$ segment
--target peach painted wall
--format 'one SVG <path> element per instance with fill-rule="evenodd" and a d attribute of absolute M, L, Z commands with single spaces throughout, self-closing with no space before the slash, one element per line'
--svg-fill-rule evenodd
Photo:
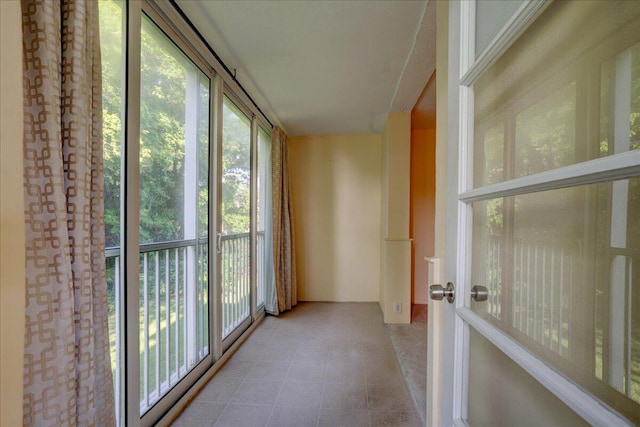
<path fill-rule="evenodd" d="M 0 1 L 0 94 L 0 184 L 0 375 L 0 426 L 22 426 L 22 388 L 24 333 L 25 279 L 25 235 L 23 197 L 22 148 L 23 132 L 22 95 L 22 52 L 21 7 L 19 1 L 11 0 Z"/>
<path fill-rule="evenodd" d="M 435 242 L 435 199 L 436 195 L 435 180 L 435 129 L 413 129 L 411 133 L 411 211 L 412 225 L 411 236 L 413 240 L 413 273 L 412 298 L 414 304 L 428 304 L 428 264 L 424 257 L 434 256 Z"/>
<path fill-rule="evenodd" d="M 346 136 L 302 136 L 289 138 L 289 154 L 296 248 L 299 301 L 378 301 L 380 285 L 381 177 L 381 135 L 350 135 Z"/>

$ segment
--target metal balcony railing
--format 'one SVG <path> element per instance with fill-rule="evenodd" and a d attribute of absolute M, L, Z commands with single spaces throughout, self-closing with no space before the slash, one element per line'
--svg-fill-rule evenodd
<path fill-rule="evenodd" d="M 140 359 L 140 411 L 142 415 L 166 394 L 202 360 L 209 354 L 209 284 L 208 272 L 209 252 L 208 238 L 193 239 L 140 245 L 139 301 Z M 221 240 L 222 314 L 223 339 L 251 315 L 250 233 L 223 236 Z M 112 364 L 115 379 L 120 378 L 120 369 L 116 359 L 120 317 L 117 303 L 120 299 L 121 283 L 120 247 L 106 248 L 106 268 L 109 293 Z M 263 305 L 264 300 L 263 272 L 264 268 L 264 232 L 259 232 L 257 236 L 257 306 Z"/>
<path fill-rule="evenodd" d="M 251 294 L 250 290 L 251 278 L 250 247 L 250 233 L 241 233 L 243 234 L 227 235 L 221 237 L 221 258 L 222 314 L 222 339 L 226 338 L 244 321 L 251 315 Z"/>
<path fill-rule="evenodd" d="M 640 263 L 640 249 L 598 246 L 594 269 L 596 277 L 586 277 L 586 283 L 593 281 L 595 288 L 590 288 L 585 282 L 585 258 L 583 250 L 564 242 L 540 241 L 529 239 L 514 239 L 510 247 L 505 247 L 501 236 L 489 235 L 487 241 L 485 282 L 490 294 L 485 308 L 488 315 L 500 320 L 506 312 L 510 314 L 510 327 L 532 339 L 554 353 L 568 360 L 578 351 L 594 351 L 595 376 L 635 401 L 640 403 L 640 364 L 636 362 L 640 353 L 640 324 L 633 315 L 633 290 L 637 283 L 637 267 Z M 576 340 L 570 350 L 570 320 L 581 308 L 575 296 L 594 291 L 595 305 L 590 318 L 581 313 L 585 321 L 593 322 L 593 350 Z M 505 268 L 505 250 L 509 250 L 509 268 Z M 511 286 L 507 295 L 504 288 L 504 281 L 509 281 Z M 505 276 L 510 269 L 510 277 Z"/>
<path fill-rule="evenodd" d="M 194 239 L 140 245 L 139 323 L 140 337 L 140 413 L 143 414 L 157 402 L 199 362 L 209 353 L 208 310 L 208 238 Z M 107 283 L 114 294 L 120 291 L 120 263 L 119 248 L 106 248 Z M 117 310 L 113 308 L 112 331 L 119 331 Z M 114 295 L 114 301 L 119 301 L 118 295 Z M 112 341 L 120 342 L 113 337 Z"/>
<path fill-rule="evenodd" d="M 221 252 L 222 258 L 221 262 L 222 294 L 222 321 L 223 339 L 228 336 L 251 315 L 251 273 L 250 250 L 250 232 L 241 234 L 227 235 L 221 237 Z M 264 304 L 264 232 L 257 232 L 257 261 L 256 266 L 257 288 L 256 303 L 258 307 Z"/>
<path fill-rule="evenodd" d="M 570 246 L 557 242 L 514 239 L 511 249 L 511 278 L 504 278 L 503 265 L 504 250 L 501 236 L 489 236 L 487 243 L 487 256 L 486 281 L 489 292 L 487 310 L 489 315 L 501 320 L 505 309 L 511 309 L 511 327 L 525 334 L 559 355 L 566 356 L 568 349 L 568 336 L 571 289 L 574 279 L 576 265 L 575 254 Z M 511 293 L 511 301 L 504 301 L 503 279 L 509 280 L 512 284 Z"/>

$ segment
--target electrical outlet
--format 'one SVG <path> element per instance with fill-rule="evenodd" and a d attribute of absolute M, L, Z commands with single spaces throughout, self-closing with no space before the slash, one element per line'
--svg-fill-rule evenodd
<path fill-rule="evenodd" d="M 401 313 L 402 309 L 401 304 L 401 302 L 394 302 L 394 312 L 397 313 Z"/>

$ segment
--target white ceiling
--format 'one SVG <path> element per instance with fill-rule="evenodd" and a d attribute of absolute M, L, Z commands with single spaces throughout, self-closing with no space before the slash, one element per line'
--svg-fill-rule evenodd
<path fill-rule="evenodd" d="M 324 135 L 381 133 L 387 112 L 411 111 L 435 67 L 435 1 L 424 0 L 384 1 L 379 0 L 305 1 L 278 0 L 232 1 L 176 0 L 178 5 L 216 52 L 229 69 L 236 70 L 237 79 L 272 122 L 281 126 L 290 135 Z"/>

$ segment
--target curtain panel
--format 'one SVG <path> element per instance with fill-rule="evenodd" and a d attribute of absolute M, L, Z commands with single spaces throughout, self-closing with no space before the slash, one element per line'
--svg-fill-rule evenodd
<path fill-rule="evenodd" d="M 24 158 L 24 189 L 26 232 L 26 316 L 24 372 L 23 420 L 24 426 L 115 426 L 114 398 L 109 346 L 107 292 L 105 273 L 103 200 L 101 74 L 97 2 L 89 0 L 23 0 Z"/>
<path fill-rule="evenodd" d="M 273 314 L 278 314 L 283 311 L 289 310 L 297 304 L 297 289 L 294 232 L 292 216 L 291 191 L 289 178 L 287 136 L 279 127 L 274 127 L 272 131 L 271 153 L 272 167 L 272 195 L 273 251 L 275 290 L 276 304 L 272 307 L 267 306 L 267 311 Z"/>

